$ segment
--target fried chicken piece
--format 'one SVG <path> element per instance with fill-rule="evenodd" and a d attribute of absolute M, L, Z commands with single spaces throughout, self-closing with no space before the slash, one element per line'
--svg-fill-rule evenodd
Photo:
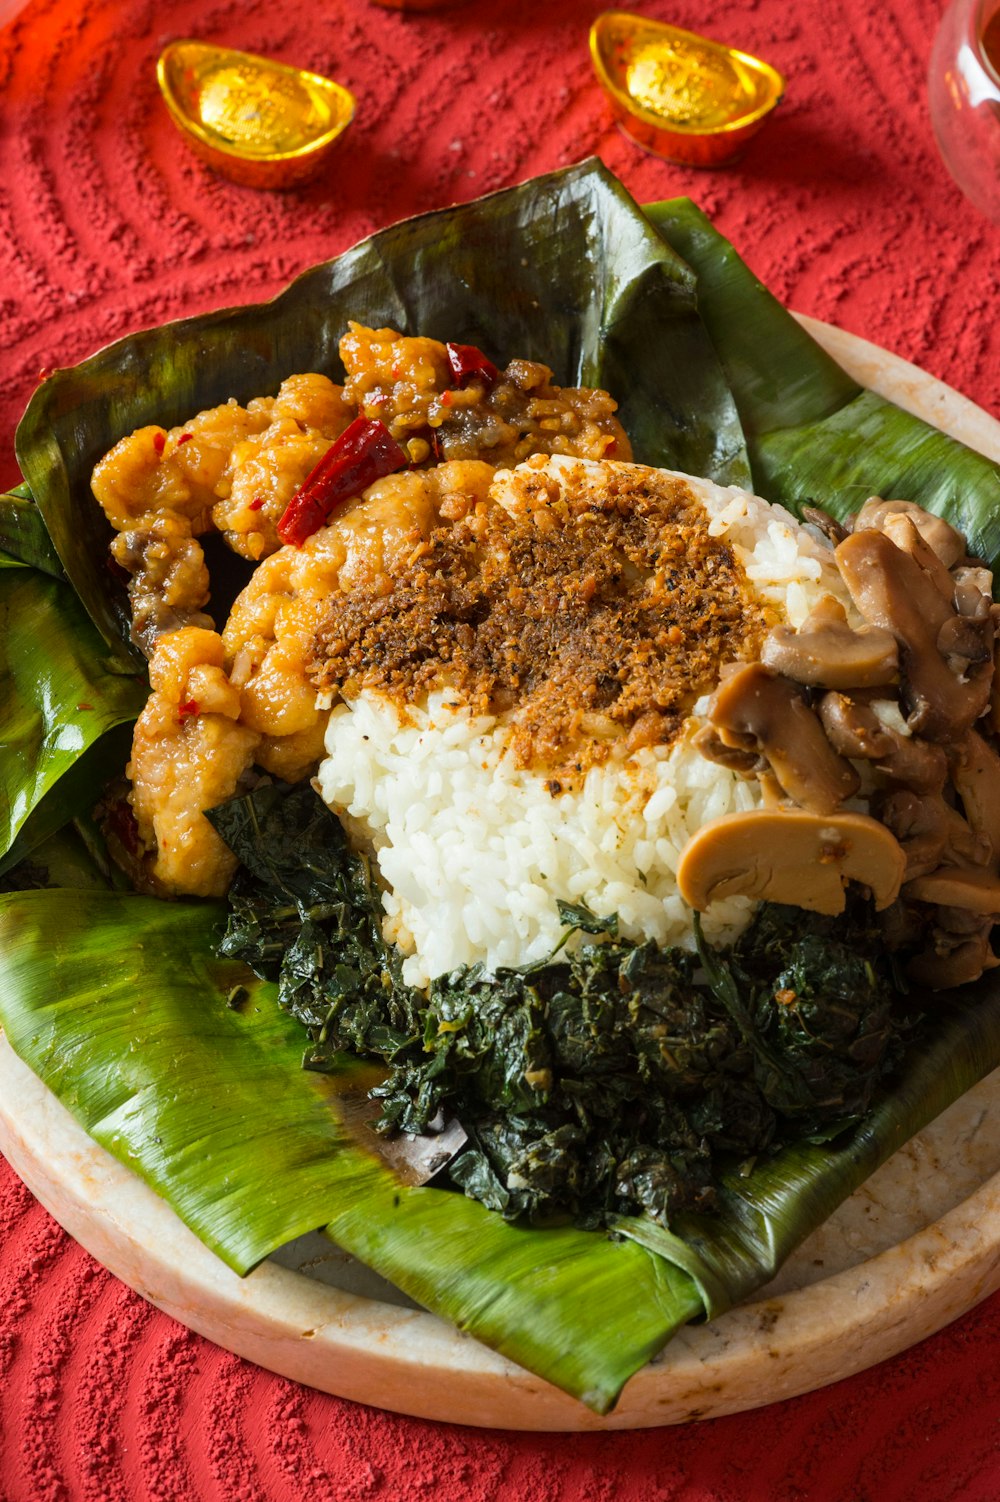
<path fill-rule="evenodd" d="M 211 625 L 201 609 L 209 602 L 208 581 L 198 537 L 217 529 L 233 551 L 254 562 L 281 547 L 276 527 L 291 497 L 353 416 L 340 388 L 320 374 L 302 374 L 286 379 L 275 398 L 254 398 L 245 409 L 233 401 L 201 413 L 179 428 L 143 427 L 120 441 L 94 468 L 92 490 L 119 537 L 113 545 L 114 558 L 129 571 L 134 623 L 133 638 L 149 654 L 158 635 L 186 624 Z"/>
<path fill-rule="evenodd" d="M 315 634 L 333 596 L 362 587 L 386 588 L 398 563 L 423 547 L 443 513 L 467 515 L 484 503 L 494 471 L 485 463 L 449 463 L 426 471 L 403 471 L 380 480 L 298 548 L 286 546 L 260 564 L 234 605 L 222 637 L 232 683 L 240 688 L 243 723 L 262 736 L 256 757 L 262 767 L 292 781 L 309 774 L 322 754 L 326 711 L 317 707 L 317 691 L 306 670 L 314 654 Z"/>
<path fill-rule="evenodd" d="M 483 459 L 496 467 L 511 468 L 533 454 L 563 454 L 584 459 L 631 459 L 629 440 L 614 415 L 618 404 L 604 390 L 564 388 L 552 384 L 552 370 L 539 363 L 515 358 L 494 380 L 473 375 L 466 384 L 455 385 L 446 346 L 433 339 L 405 337 L 388 328 L 373 330 L 352 322 L 339 345 L 347 376 L 343 395 L 369 418 L 381 420 L 417 464 L 430 455 L 446 460 Z"/>
<path fill-rule="evenodd" d="M 226 890 L 238 862 L 204 816 L 205 811 L 233 796 L 254 755 L 260 736 L 239 722 L 241 696 L 224 672 L 222 639 L 212 631 L 188 627 L 165 634 L 158 642 L 150 666 L 152 692 L 136 724 L 128 774 L 132 783 L 131 802 L 141 843 L 148 852 L 144 863 L 149 889 L 162 894 L 221 895 Z"/>

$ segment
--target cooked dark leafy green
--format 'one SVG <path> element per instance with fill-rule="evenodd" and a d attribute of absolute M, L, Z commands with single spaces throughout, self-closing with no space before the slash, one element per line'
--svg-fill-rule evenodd
<path fill-rule="evenodd" d="M 847 921 L 771 904 L 762 906 L 751 928 L 725 959 L 703 943 L 696 917 L 699 953 L 713 992 L 722 1003 L 754 1058 L 754 1078 L 767 1104 L 787 1118 L 799 1118 L 807 1132 L 828 1120 L 856 1119 L 866 1112 L 891 1043 L 900 1035 L 883 943 L 867 907 L 856 905 Z"/>
<path fill-rule="evenodd" d="M 366 860 L 352 853 L 339 822 L 307 784 L 292 789 L 270 783 L 211 812 L 210 819 L 243 863 L 230 896 L 230 919 L 221 950 L 279 985 L 279 1002 L 310 1030 L 305 1062 L 310 1069 L 336 1069 L 343 1051 L 382 1060 L 389 1072 L 373 1094 L 382 1102 L 380 1129 L 421 1133 L 447 1114 L 460 1117 L 470 1141 L 448 1169 L 452 1182 L 507 1218 L 571 1215 L 583 1226 L 641 1210 L 665 1224 L 679 1210 L 712 1208 L 719 1155 L 753 1156 L 793 1137 L 831 1135 L 863 1116 L 900 1035 L 885 963 L 864 907 L 844 923 L 768 907 L 726 957 L 619 940 L 616 924 L 577 906 L 561 905 L 564 923 L 599 940 L 556 953 L 549 961 L 487 977 L 477 966 L 434 979 L 426 995 L 402 983 L 400 955 L 381 936 L 379 895 Z"/>

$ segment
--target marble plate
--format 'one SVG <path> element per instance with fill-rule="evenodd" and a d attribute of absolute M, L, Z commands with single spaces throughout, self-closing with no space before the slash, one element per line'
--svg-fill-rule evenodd
<path fill-rule="evenodd" d="M 417 1416 L 474 1425 L 537 1430 L 596 1430 L 665 1425 L 752 1408 L 823 1386 L 893 1355 L 934 1332 L 1000 1287 L 1000 1070 L 982 1082 L 897 1153 L 803 1245 L 753 1301 L 706 1325 L 690 1326 L 628 1383 L 613 1414 L 601 1417 L 426 1312 L 317 1234 L 298 1239 L 241 1280 L 208 1251 L 153 1192 L 92 1141 L 0 1036 L 0 1149 L 47 1209 L 96 1258 L 147 1299 L 192 1329 L 261 1366 L 330 1393 Z M 919 369 L 847 333 L 805 318 L 802 322 L 854 376 L 1000 462 L 1000 423 Z"/>

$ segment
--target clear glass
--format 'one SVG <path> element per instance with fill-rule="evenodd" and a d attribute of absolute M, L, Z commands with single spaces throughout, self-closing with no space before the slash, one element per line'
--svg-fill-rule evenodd
<path fill-rule="evenodd" d="M 1000 224 L 1000 0 L 953 0 L 943 18 L 933 46 L 929 70 L 929 97 L 931 118 L 937 141 L 946 166 L 965 195 L 984 213 Z"/>

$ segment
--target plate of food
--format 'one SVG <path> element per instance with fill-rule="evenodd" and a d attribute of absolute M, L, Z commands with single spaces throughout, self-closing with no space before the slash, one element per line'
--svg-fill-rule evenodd
<path fill-rule="evenodd" d="M 5 1152 L 63 1223 L 132 1286 L 225 1345 L 326 1390 L 442 1419 L 550 1428 L 662 1423 L 767 1401 L 856 1370 L 935 1328 L 995 1286 L 991 1071 L 1000 1060 L 1000 1007 L 990 935 L 1000 909 L 1000 755 L 995 748 L 993 564 L 1000 550 L 997 425 L 960 398 L 868 344 L 788 316 L 686 200 L 639 210 L 599 164 L 587 163 L 465 206 L 401 223 L 302 277 L 276 300 L 135 334 L 41 386 L 17 434 L 25 486 L 0 506 L 9 716 L 0 988 Z"/>

